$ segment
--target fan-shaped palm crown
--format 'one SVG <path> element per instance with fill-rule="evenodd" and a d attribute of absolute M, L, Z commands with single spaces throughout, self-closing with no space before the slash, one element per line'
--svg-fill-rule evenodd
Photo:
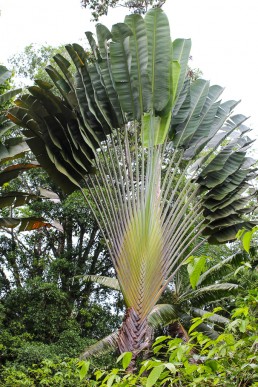
<path fill-rule="evenodd" d="M 146 337 L 147 317 L 171 278 L 175 275 L 181 265 L 206 238 L 215 243 L 220 243 L 233 239 L 239 228 L 252 226 L 251 222 L 243 220 L 242 216 L 251 209 L 246 208 L 251 194 L 242 195 L 249 187 L 249 181 L 254 177 L 253 160 L 246 157 L 246 151 L 251 142 L 246 133 L 249 129 L 242 124 L 247 118 L 241 115 L 230 115 L 237 102 L 229 101 L 222 103 L 219 99 L 223 89 L 219 86 L 210 86 L 209 82 L 201 79 L 191 83 L 187 77 L 187 65 L 190 49 L 190 40 L 178 39 L 172 42 L 167 17 L 161 9 L 151 9 L 144 18 L 138 15 L 127 16 L 124 23 L 115 24 L 111 31 L 99 23 L 96 28 L 97 43 L 91 33 L 86 34 L 95 58 L 90 60 L 81 46 L 75 44 L 66 47 L 77 69 L 75 77 L 69 72 L 69 62 L 59 55 L 54 58 L 60 71 L 48 66 L 46 70 L 61 94 L 62 99 L 51 92 L 51 85 L 38 81 L 38 85 L 29 88 L 30 94 L 21 97 L 9 115 L 12 120 L 25 128 L 29 145 L 41 164 L 68 193 L 78 187 L 86 187 L 88 191 L 85 197 L 95 213 L 107 244 L 128 309 L 118 340 L 120 351 L 131 350 L 135 354 L 143 347 Z"/>

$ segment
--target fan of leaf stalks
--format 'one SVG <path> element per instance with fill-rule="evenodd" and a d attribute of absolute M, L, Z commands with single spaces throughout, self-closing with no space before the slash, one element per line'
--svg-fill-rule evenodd
<path fill-rule="evenodd" d="M 61 99 L 51 91 L 52 85 L 41 81 L 29 89 L 30 94 L 24 95 L 16 101 L 17 107 L 10 111 L 9 118 L 24 128 L 28 143 L 40 163 L 68 194 L 79 187 L 96 217 L 106 242 L 127 308 L 126 316 L 116 341 L 120 351 L 132 351 L 131 370 L 138 354 L 148 341 L 148 330 L 147 317 L 168 284 L 188 257 L 207 239 L 213 243 L 223 243 L 234 239 L 237 231 L 243 227 L 250 228 L 256 223 L 242 219 L 244 215 L 253 211 L 247 206 L 255 192 L 250 192 L 250 182 L 256 175 L 256 170 L 251 168 L 255 161 L 245 156 L 251 141 L 245 134 L 250 130 L 242 123 L 247 119 L 242 115 L 230 115 L 237 101 L 221 102 L 220 97 L 223 90 L 220 86 L 210 86 L 208 81 L 200 79 L 190 84 L 187 74 L 187 64 L 191 45 L 190 40 L 180 39 L 171 42 L 168 19 L 161 9 L 151 9 L 143 19 L 140 15 L 127 16 L 124 23 L 115 24 L 110 32 L 103 24 L 96 24 L 97 43 L 90 31 L 86 34 L 95 59 L 90 61 L 83 48 L 77 44 L 67 45 L 67 50 L 77 69 L 74 77 L 69 70 L 70 63 L 59 54 L 55 58 L 58 70 L 48 65 L 46 70 L 61 94 Z"/>

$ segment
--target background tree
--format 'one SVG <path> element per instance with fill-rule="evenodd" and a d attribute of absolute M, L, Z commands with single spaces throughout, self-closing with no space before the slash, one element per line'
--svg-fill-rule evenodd
<path fill-rule="evenodd" d="M 101 2 L 94 0 L 81 0 L 82 6 L 91 10 L 92 17 L 94 21 L 98 21 L 99 18 L 104 15 L 107 15 L 109 8 L 122 7 L 127 8 L 134 13 L 145 14 L 150 7 L 162 7 L 166 0 L 129 0 L 131 1 L 123 0 L 122 1 L 116 0 L 105 0 Z"/>
<path fill-rule="evenodd" d="M 42 45 L 30 44 L 25 47 L 24 50 L 8 59 L 10 66 L 14 69 L 16 76 L 24 78 L 31 81 L 35 79 L 49 80 L 45 71 L 46 66 L 51 63 L 51 58 L 55 55 L 59 53 L 65 54 L 65 50 L 64 46 L 53 47 L 49 45 Z"/>
<path fill-rule="evenodd" d="M 10 82 L 11 72 L 1 65 L 0 70 L 0 79 L 3 83 L 1 91 L 6 93 L 0 95 L 1 111 L 1 148 L 0 161 L 2 170 L 0 174 L 1 193 L 0 200 L 0 232 L 1 268 L 0 272 L 1 318 L 1 344 L 2 348 L 1 363 L 12 360 L 28 358 L 28 347 L 35 356 L 30 357 L 32 362 L 44 355 L 63 354 L 63 356 L 77 354 L 89 341 L 80 338 L 87 336 L 88 340 L 101 338 L 103 332 L 110 333 L 120 321 L 118 308 L 117 313 L 111 312 L 112 301 L 106 302 L 106 292 L 84 282 L 82 278 L 87 273 L 98 274 L 112 274 L 111 266 L 97 226 L 90 211 L 81 205 L 82 200 L 78 194 L 68 197 L 62 194 L 38 165 L 33 155 L 28 152 L 29 148 L 16 126 L 5 117 L 11 98 L 22 90 L 12 90 Z M 98 314 L 102 314 L 102 322 L 98 321 Z M 45 346 L 50 344 L 49 351 Z M 69 342 L 73 336 L 73 344 Z M 54 218 L 60 222 L 53 222 Z M 53 225 L 58 226 L 54 230 Z"/>

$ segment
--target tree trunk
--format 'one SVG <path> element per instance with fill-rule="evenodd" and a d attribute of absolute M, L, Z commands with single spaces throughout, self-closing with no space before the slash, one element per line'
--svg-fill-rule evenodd
<path fill-rule="evenodd" d="M 140 352 L 144 350 L 148 350 L 151 344 L 151 330 L 147 322 L 147 318 L 141 319 L 138 315 L 133 308 L 128 308 L 126 312 L 124 320 L 120 329 L 117 343 L 120 353 L 127 352 L 132 352 L 132 359 L 126 371 L 132 373 L 136 370 L 136 360 Z"/>

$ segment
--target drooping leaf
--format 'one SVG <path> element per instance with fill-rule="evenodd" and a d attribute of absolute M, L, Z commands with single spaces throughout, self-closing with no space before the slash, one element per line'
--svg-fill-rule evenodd
<path fill-rule="evenodd" d="M 56 201 L 60 201 L 60 197 L 54 192 L 49 190 L 42 187 L 39 187 L 39 190 L 40 196 Z"/>
<path fill-rule="evenodd" d="M 0 162 L 1 164 L 9 160 L 13 160 L 20 157 L 24 154 L 29 150 L 29 147 L 22 137 L 18 137 L 14 138 L 11 138 L 6 140 L 4 144 L 0 144 Z"/>
<path fill-rule="evenodd" d="M 2 193 L 0 197 L 0 208 L 8 207 L 11 206 L 15 207 L 22 206 L 28 203 L 32 200 L 38 198 L 38 196 L 33 194 L 28 194 L 23 192 L 15 191 L 10 191 L 12 192 Z"/>
<path fill-rule="evenodd" d="M 188 298 L 190 297 L 192 301 L 192 305 L 196 305 L 200 306 L 205 304 L 206 303 L 218 300 L 219 299 L 226 298 L 232 295 L 234 291 L 238 290 L 238 285 L 233 283 L 223 283 L 221 284 L 216 284 L 210 285 L 200 288 L 198 288 L 187 295 L 187 299 Z M 182 298 L 180 295 L 180 302 L 181 302 L 185 299 L 186 295 L 182 295 Z"/>
<path fill-rule="evenodd" d="M 228 324 L 230 320 L 229 319 L 215 313 L 212 313 L 210 317 L 207 318 L 208 321 L 215 323 Z M 202 317 L 208 312 L 202 309 L 196 308 L 192 308 L 191 312 L 193 313 L 193 316 L 197 316 Z"/>
<path fill-rule="evenodd" d="M 208 269 L 199 277 L 198 286 L 202 286 L 214 284 L 216 282 L 220 281 L 223 276 L 226 275 L 236 268 L 240 266 L 243 261 L 247 260 L 247 255 L 241 252 L 240 252 L 224 259 L 220 262 L 215 265 L 212 266 Z"/>
<path fill-rule="evenodd" d="M 115 349 L 117 346 L 118 330 L 110 335 L 94 344 L 86 348 L 86 350 L 82 353 L 80 357 L 85 359 L 91 356 L 99 356 L 103 354 L 107 353 Z"/>
<path fill-rule="evenodd" d="M 14 228 L 20 225 L 18 232 L 19 230 L 19 232 L 36 230 L 42 228 L 46 227 L 47 228 L 53 227 L 58 229 L 59 231 L 63 231 L 62 226 L 57 222 L 49 222 L 43 219 L 43 218 L 30 217 L 28 218 L 1 218 L 0 221 L 0 227 L 9 228 Z"/>
<path fill-rule="evenodd" d="M 87 275 L 83 277 L 84 281 L 96 282 L 97 283 L 108 287 L 112 289 L 121 291 L 119 283 L 117 279 L 115 278 L 107 277 L 103 276 L 91 275 Z"/>
<path fill-rule="evenodd" d="M 152 310 L 149 315 L 148 318 L 148 323 L 154 328 L 156 328 L 160 326 L 164 326 L 178 319 L 179 315 L 177 309 L 171 304 L 157 304 Z"/>
<path fill-rule="evenodd" d="M 2 185 L 17 177 L 20 173 L 31 169 L 38 168 L 41 166 L 37 163 L 20 163 L 22 164 L 18 164 L 12 165 L 4 169 L 0 174 L 0 185 Z"/>

